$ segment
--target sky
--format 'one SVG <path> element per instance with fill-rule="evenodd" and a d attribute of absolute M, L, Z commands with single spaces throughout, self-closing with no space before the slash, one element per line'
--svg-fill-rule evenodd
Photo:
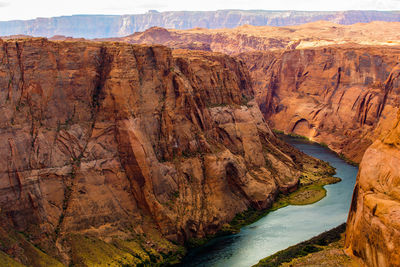
<path fill-rule="evenodd" d="M 160 11 L 198 10 L 237 9 L 253 9 L 276 10 L 310 10 L 308 11 L 323 10 L 329 11 L 336 10 L 400 10 L 400 0 L 314 0 L 203 0 L 199 1 L 187 0 L 82 0 L 0 0 L 0 20 L 31 19 L 39 17 L 51 17 L 64 15 L 83 14 L 138 14 L 147 12 L 147 10 L 154 9 Z"/>

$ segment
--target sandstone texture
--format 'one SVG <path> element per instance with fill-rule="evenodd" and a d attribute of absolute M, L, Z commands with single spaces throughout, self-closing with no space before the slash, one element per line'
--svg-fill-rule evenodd
<path fill-rule="evenodd" d="M 159 12 L 152 10 L 145 14 L 125 15 L 82 15 L 66 16 L 47 18 L 39 18 L 31 20 L 26 20 L 4 21 L 0 22 L 0 36 L 22 34 L 35 36 L 48 37 L 56 35 L 63 35 L 75 37 L 92 38 L 101 38 L 120 37 L 128 35 L 138 31 L 142 31 L 155 26 L 174 29 L 189 29 L 198 27 L 214 29 L 219 28 L 232 28 L 244 25 L 265 26 L 263 25 L 276 26 L 280 26 L 297 25 L 322 20 L 343 24 L 366 23 L 373 21 L 400 21 L 400 13 L 397 11 L 388 12 L 372 11 L 330 11 L 326 12 L 316 11 L 278 11 L 256 10 L 228 10 L 206 11 L 181 11 Z"/>
<path fill-rule="evenodd" d="M 227 53 L 240 58 L 245 62 L 251 76 L 256 99 L 262 112 L 272 128 L 305 136 L 313 140 L 327 144 L 330 148 L 354 162 L 360 162 L 365 150 L 382 133 L 390 129 L 399 107 L 399 63 L 400 48 L 399 23 L 376 22 L 365 24 L 358 24 L 347 26 L 322 21 L 298 26 L 282 27 L 264 27 L 244 26 L 233 29 L 209 30 L 205 29 L 179 30 L 169 30 L 161 28 L 155 28 L 120 39 L 126 42 L 137 43 L 163 44 L 173 48 L 184 48 L 198 50 L 208 50 Z"/>
<path fill-rule="evenodd" d="M 338 153 L 356 162 L 362 161 L 348 221 L 346 244 L 347 251 L 371 266 L 396 266 L 400 264 L 398 249 L 400 243 L 399 226 L 398 164 L 399 154 L 400 23 L 379 22 L 346 26 L 325 22 L 283 28 L 243 26 L 235 29 L 209 30 L 200 28 L 184 31 L 155 28 L 123 38 L 107 39 L 122 41 L 126 43 L 79 41 L 63 36 L 56 36 L 53 42 L 42 39 L 8 39 L 1 42 L 0 94 L 1 116 L 0 167 L 0 236 L 1 244 L 0 263 L 49 266 L 70 263 L 88 267 L 105 261 L 113 265 L 158 262 L 180 248 L 169 241 L 180 244 L 216 233 L 237 214 L 250 208 L 264 209 L 270 206 L 279 192 L 287 193 L 295 190 L 305 169 L 318 169 L 324 164 L 297 151 L 276 138 L 265 121 L 275 129 L 304 136 L 327 145 Z"/>
<path fill-rule="evenodd" d="M 78 266 L 91 266 L 102 263 L 118 266 L 122 264 L 135 264 L 146 260 L 156 262 L 176 251 L 178 247 L 167 240 L 182 244 L 193 238 L 200 238 L 218 231 L 238 213 L 250 208 L 265 209 L 271 205 L 278 193 L 287 193 L 296 189 L 304 168 L 319 169 L 326 164 L 307 156 L 276 138 L 267 125 L 255 101 L 248 71 L 242 61 L 222 54 L 194 51 L 172 50 L 162 46 L 133 45 L 121 43 L 105 43 L 64 41 L 54 42 L 39 38 L 35 39 L 6 40 L 0 42 L 0 110 L 0 159 L 0 230 L 1 248 L 0 260 L 10 262 L 12 257 L 22 264 L 48 266 L 72 263 Z"/>
<path fill-rule="evenodd" d="M 367 266 L 376 266 L 383 267 L 400 265 L 400 252 L 399 248 L 400 240 L 400 194 L 399 190 L 400 176 L 400 112 L 393 129 L 389 133 L 384 135 L 370 146 L 366 152 L 361 163 L 350 211 L 348 219 L 348 225 L 345 246 L 349 253 L 362 259 Z"/>
<path fill-rule="evenodd" d="M 343 45 L 320 48 L 288 50 L 284 51 L 243 53 L 239 57 L 246 62 L 252 76 L 257 99 L 261 110 L 272 127 L 286 132 L 305 136 L 313 140 L 327 144 L 333 150 L 356 162 L 360 162 L 364 152 L 368 146 L 380 136 L 390 130 L 395 120 L 400 103 L 400 82 L 399 75 L 400 49 L 387 47 L 372 47 Z"/>
<path fill-rule="evenodd" d="M 176 44 L 187 43 L 189 50 L 192 42 L 202 42 L 207 49 L 231 54 L 245 62 L 251 76 L 256 100 L 266 120 L 275 129 L 304 136 L 327 145 L 338 153 L 355 162 L 362 160 L 348 220 L 345 246 L 349 255 L 355 256 L 368 266 L 400 266 L 400 227 L 399 167 L 400 161 L 399 145 L 400 65 L 400 55 L 398 30 L 399 24 L 378 22 L 345 26 L 324 22 L 319 22 L 298 26 L 277 28 L 244 26 L 234 29 L 209 30 L 197 29 L 183 31 L 155 28 L 123 38 L 126 42 L 139 43 L 162 43 L 173 48 Z"/>

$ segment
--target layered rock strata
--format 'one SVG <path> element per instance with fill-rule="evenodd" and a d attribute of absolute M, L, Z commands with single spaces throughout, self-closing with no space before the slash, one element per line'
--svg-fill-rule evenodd
<path fill-rule="evenodd" d="M 126 42 L 162 44 L 175 48 L 184 48 L 196 50 L 209 50 L 227 53 L 238 57 L 245 62 L 251 76 L 256 99 L 266 119 L 272 127 L 287 133 L 295 133 L 326 144 L 332 149 L 355 162 L 359 163 L 365 150 L 381 133 L 389 130 L 395 118 L 398 107 L 399 83 L 399 43 L 400 37 L 396 31 L 400 24 L 379 22 L 346 26 L 325 22 L 317 22 L 298 26 L 284 27 L 260 27 L 246 26 L 230 29 L 208 30 L 204 29 L 180 30 L 171 30 L 155 28 L 120 39 Z"/>
<path fill-rule="evenodd" d="M 261 110 L 272 127 L 286 132 L 306 136 L 313 140 L 324 143 L 337 152 L 356 162 L 360 162 L 364 152 L 368 146 L 380 136 L 390 130 L 395 120 L 400 101 L 400 64 L 400 49 L 385 47 L 348 46 L 345 45 L 311 49 L 300 49 L 275 52 L 262 52 L 244 53 L 239 56 L 247 65 L 250 71 L 254 85 L 256 97 Z"/>
<path fill-rule="evenodd" d="M 50 42 L 44 38 L 0 41 L 0 109 L 0 159 L 0 220 L 2 245 L 0 250 L 24 264 L 35 265 L 37 261 L 57 264 L 55 260 L 85 266 L 105 262 L 112 264 L 135 264 L 149 258 L 142 248 L 160 256 L 170 255 L 177 247 L 166 240 L 182 243 L 190 239 L 216 233 L 224 223 L 229 222 L 236 214 L 249 208 L 262 209 L 269 207 L 277 194 L 296 190 L 303 168 L 318 169 L 325 164 L 303 154 L 275 138 L 253 98 L 254 94 L 248 72 L 242 62 L 226 55 L 203 52 L 174 51 L 162 46 L 131 45 L 119 43 L 69 42 Z M 46 258 L 41 250 L 54 258 Z"/>
<path fill-rule="evenodd" d="M 198 29 L 187 31 L 164 30 L 156 28 L 127 37 L 125 41 L 134 42 L 163 43 L 171 47 L 186 41 L 188 47 L 194 42 L 204 43 L 206 49 L 234 54 L 245 62 L 250 72 L 256 99 L 263 114 L 272 127 L 283 131 L 304 136 L 327 145 L 338 153 L 356 162 L 362 161 L 349 217 L 346 244 L 349 253 L 361 259 L 369 266 L 398 266 L 400 262 L 398 248 L 400 244 L 399 229 L 398 165 L 399 121 L 400 51 L 397 46 L 389 47 L 399 41 L 397 33 L 389 34 L 397 24 L 376 23 L 366 25 L 354 25 L 346 27 L 323 23 L 310 24 L 297 27 L 271 28 L 242 27 L 232 30 L 217 30 L 213 31 Z M 369 147 L 363 159 L 364 152 Z"/>

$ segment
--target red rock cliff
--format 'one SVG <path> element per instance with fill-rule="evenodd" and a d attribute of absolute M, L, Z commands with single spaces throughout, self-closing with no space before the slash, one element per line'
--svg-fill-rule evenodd
<path fill-rule="evenodd" d="M 26 239 L 51 255 L 64 261 L 89 265 L 96 262 L 84 263 L 94 251 L 83 257 L 76 256 L 89 239 L 81 239 L 73 234 L 83 234 L 109 242 L 113 240 L 114 247 L 100 243 L 95 260 L 114 252 L 133 257 L 131 253 L 132 245 L 122 245 L 114 240 L 130 240 L 136 235 L 154 242 L 149 233 L 179 242 L 215 233 L 238 213 L 251 207 L 259 209 L 268 207 L 279 192 L 286 192 L 296 188 L 304 160 L 316 162 L 279 141 L 272 134 L 254 100 L 248 102 L 253 96 L 249 75 L 242 62 L 228 56 L 203 52 L 176 51 L 173 55 L 170 49 L 160 46 L 142 46 L 117 43 L 69 42 L 50 42 L 44 39 L 9 40 L 0 42 L 0 89 L 1 116 L 0 167 L 0 224 L 4 231 L 24 231 Z M 23 241 L 20 245 L 2 247 L 3 251 L 26 264 L 35 264 L 24 250 Z"/>
<path fill-rule="evenodd" d="M 377 22 L 345 26 L 321 21 L 298 26 L 282 27 L 264 27 L 244 26 L 233 29 L 223 29 L 211 30 L 203 29 L 181 30 L 169 30 L 161 28 L 155 28 L 120 39 L 127 42 L 164 44 L 170 47 L 217 51 L 239 56 L 246 64 L 252 77 L 256 98 L 265 117 L 273 127 L 286 132 L 304 135 L 314 140 L 328 144 L 332 149 L 356 162 L 360 161 L 365 150 L 381 133 L 390 129 L 398 107 L 399 63 L 400 49 L 394 44 L 400 44 L 398 32 L 400 23 Z"/>
<path fill-rule="evenodd" d="M 325 143 L 334 150 L 357 162 L 360 161 L 366 148 L 383 133 L 388 131 L 396 118 L 396 114 L 399 107 L 400 87 L 399 70 L 400 50 L 396 48 L 383 47 L 349 46 L 345 45 L 322 48 L 289 50 L 281 52 L 257 52 L 241 54 L 240 58 L 244 60 L 251 71 L 257 98 L 261 109 L 271 126 L 289 133 L 294 133 L 306 136 L 316 141 Z"/>
<path fill-rule="evenodd" d="M 400 253 L 399 249 L 400 239 L 400 193 L 399 189 L 400 181 L 400 112 L 393 129 L 389 134 L 386 134 L 367 149 L 361 163 L 347 224 L 346 243 L 345 245 L 349 253 L 362 259 L 367 266 L 376 266 L 383 267 L 400 265 Z"/>
<path fill-rule="evenodd" d="M 168 30 L 156 28 L 124 38 L 128 42 L 163 43 L 172 47 L 182 47 L 185 42 L 188 48 L 199 49 L 207 49 L 233 54 L 241 52 L 237 56 L 245 62 L 250 72 L 257 101 L 266 119 L 273 127 L 286 132 L 304 135 L 316 141 L 326 143 L 329 147 L 356 162 L 360 162 L 367 148 L 372 145 L 367 151 L 362 161 L 349 217 L 346 244 L 349 252 L 360 258 L 369 266 L 400 266 L 399 201 L 399 119 L 398 114 L 400 102 L 400 50 L 398 46 L 389 47 L 399 41 L 398 30 L 394 30 L 399 24 L 388 24 L 380 22 L 343 26 L 320 22 L 300 26 L 276 28 L 270 27 L 255 27 L 245 26 L 230 30 L 213 30 L 195 29 L 186 31 Z M 199 42 L 204 45 L 194 45 L 193 42 Z"/>

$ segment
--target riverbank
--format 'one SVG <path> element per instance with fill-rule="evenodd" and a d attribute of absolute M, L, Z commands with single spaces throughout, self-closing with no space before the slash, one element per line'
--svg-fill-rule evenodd
<path fill-rule="evenodd" d="M 306 241 L 300 243 L 278 252 L 268 257 L 263 259 L 253 267 L 275 267 L 279 266 L 284 267 L 317 266 L 334 266 L 353 267 L 360 266 L 353 259 L 346 255 L 343 249 L 344 243 L 344 235 L 347 225 L 343 224 Z"/>
<path fill-rule="evenodd" d="M 185 244 L 189 249 L 202 246 L 212 239 L 223 236 L 239 233 L 241 228 L 257 221 L 271 212 L 290 205 L 309 205 L 318 202 L 326 196 L 326 190 L 323 186 L 338 183 L 341 179 L 332 175 L 336 174 L 335 169 L 326 162 L 322 161 L 320 162 L 324 163 L 318 166 L 312 163 L 305 163 L 304 170 L 300 176 L 298 188 L 293 192 L 286 194 L 279 194 L 274 201 L 270 208 L 263 210 L 259 210 L 252 208 L 236 215 L 230 223 L 225 224 L 217 234 L 208 236 L 204 238 L 192 239 Z M 302 137 L 292 136 L 290 135 L 287 137 L 303 139 Z M 279 139 L 283 139 L 281 135 Z"/>
<path fill-rule="evenodd" d="M 321 186 L 326 190 L 326 196 L 315 204 L 298 206 L 289 204 L 289 196 L 279 196 L 272 207 L 268 210 L 263 212 L 250 210 L 238 215 L 231 223 L 223 228 L 230 230 L 241 229 L 236 234 L 226 235 L 213 239 L 205 245 L 189 251 L 189 254 L 185 257 L 181 266 L 189 267 L 223 266 L 248 267 L 258 263 L 263 258 L 317 235 L 346 221 L 358 169 L 346 163 L 334 153 L 323 146 L 299 138 L 294 139 L 289 137 L 287 142 L 306 154 L 327 162 L 336 169 L 336 176 L 342 178 L 342 182 L 333 185 Z M 300 193 L 306 189 L 314 189 L 312 183 L 317 184 L 314 178 L 321 179 L 326 182 L 329 175 L 321 175 L 320 171 L 310 169 L 310 173 L 302 173 L 298 190 L 290 194 L 291 197 L 298 196 L 300 200 L 309 199 L 310 194 Z M 252 221 L 257 221 L 248 225 Z M 320 197 L 325 195 L 321 193 Z"/>
<path fill-rule="evenodd" d="M 220 235 L 234 234 L 239 232 L 241 228 L 255 222 L 272 212 L 290 205 L 309 205 L 318 202 L 326 196 L 326 192 L 325 185 L 334 184 L 340 182 L 340 178 L 326 175 L 334 175 L 332 169 L 328 169 L 327 172 L 321 175 L 316 174 L 312 175 L 309 173 L 300 180 L 299 189 L 287 195 L 283 194 L 279 195 L 273 204 L 272 207 L 266 210 L 262 210 L 250 209 L 242 213 L 237 214 L 233 220 L 228 224 L 224 225 Z"/>
<path fill-rule="evenodd" d="M 288 137 L 296 139 L 299 139 L 304 141 L 309 142 L 312 144 L 316 144 L 329 149 L 331 151 L 336 154 L 336 155 L 347 163 L 353 166 L 358 167 L 359 167 L 359 163 L 356 162 L 348 158 L 342 153 L 338 153 L 335 151 L 329 148 L 329 146 L 325 143 L 322 142 L 320 143 L 310 140 L 309 138 L 305 136 L 292 133 L 286 134 L 283 131 L 275 129 L 272 129 L 276 136 L 280 137 L 282 139 L 288 138 Z"/>

